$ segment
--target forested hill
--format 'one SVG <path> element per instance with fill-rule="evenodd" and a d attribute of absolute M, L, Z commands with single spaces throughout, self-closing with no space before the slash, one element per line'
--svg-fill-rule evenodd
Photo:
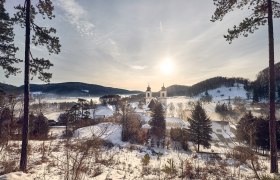
<path fill-rule="evenodd" d="M 0 84 L 0 91 L 4 92 L 17 93 L 19 89 L 18 87 L 12 85 L 1 83 Z"/>
<path fill-rule="evenodd" d="M 234 83 L 237 83 L 244 84 L 246 89 L 246 87 L 249 82 L 247 79 L 241 78 L 234 78 L 218 77 L 215 77 L 208 79 L 195 84 L 191 86 L 174 85 L 167 87 L 168 96 L 180 96 L 184 95 L 189 96 L 195 96 L 199 94 L 208 90 L 214 89 L 223 86 L 227 86 L 229 87 L 234 85 Z"/>
<path fill-rule="evenodd" d="M 136 94 L 141 92 L 139 91 L 131 91 L 123 89 L 108 87 L 101 86 L 99 85 L 82 83 L 78 82 L 67 82 L 63 83 L 59 83 L 41 84 L 31 84 L 30 87 L 31 92 L 37 92 L 39 91 L 43 93 L 58 95 L 71 96 L 86 96 L 90 95 L 93 96 L 97 95 L 114 94 Z M 0 90 L 4 91 L 5 92 L 23 92 L 23 86 L 17 87 L 5 84 L 0 84 Z"/>
<path fill-rule="evenodd" d="M 267 84 L 268 86 L 269 74 L 269 69 L 268 67 L 264 69 L 257 74 L 257 78 L 255 82 L 261 83 L 263 84 Z M 275 77 L 276 81 L 280 81 L 280 62 L 279 62 L 275 64 Z"/>
<path fill-rule="evenodd" d="M 208 90 L 215 89 L 222 86 L 230 87 L 234 86 L 234 83 L 237 83 L 244 84 L 245 89 L 246 88 L 249 82 L 249 80 L 242 78 L 236 78 L 218 77 L 214 77 L 200 82 L 190 87 L 189 94 L 190 96 L 194 96 L 199 94 Z"/>
<path fill-rule="evenodd" d="M 268 98 L 269 84 L 269 68 L 265 68 L 257 74 L 257 78 L 253 83 L 253 97 L 254 101 L 258 101 L 263 99 L 267 99 Z M 280 98 L 280 62 L 279 62 L 275 64 L 275 72 L 276 86 L 278 101 Z"/>
<path fill-rule="evenodd" d="M 167 87 L 167 90 L 168 96 L 184 96 L 188 95 L 189 89 L 190 87 L 189 86 L 179 85 L 174 85 Z"/>

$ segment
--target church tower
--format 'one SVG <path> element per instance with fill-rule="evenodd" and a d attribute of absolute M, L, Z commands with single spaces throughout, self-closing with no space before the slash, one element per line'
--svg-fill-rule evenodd
<path fill-rule="evenodd" d="M 160 92 L 160 102 L 164 105 L 166 106 L 167 104 L 167 91 L 164 85 L 163 83 L 163 85 Z"/>
<path fill-rule="evenodd" d="M 148 103 L 150 102 L 152 98 L 152 94 L 151 87 L 148 85 L 146 92 L 146 98 L 145 96 L 146 104 L 150 104 Z"/>

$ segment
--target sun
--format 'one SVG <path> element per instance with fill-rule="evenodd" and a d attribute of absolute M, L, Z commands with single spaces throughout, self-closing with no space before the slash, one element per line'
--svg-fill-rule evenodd
<path fill-rule="evenodd" d="M 174 64 L 171 58 L 166 58 L 161 62 L 160 63 L 160 69 L 162 73 L 167 75 L 172 73 L 174 70 Z"/>

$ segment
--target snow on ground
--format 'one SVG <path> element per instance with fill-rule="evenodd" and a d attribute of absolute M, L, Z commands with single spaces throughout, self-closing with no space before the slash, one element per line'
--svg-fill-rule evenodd
<path fill-rule="evenodd" d="M 176 96 L 172 97 L 168 97 L 167 100 L 167 104 L 173 103 L 175 107 L 178 103 L 182 103 L 184 105 L 190 101 L 194 101 L 190 98 L 185 96 Z"/>
<path fill-rule="evenodd" d="M 222 118 L 215 113 L 215 106 L 218 100 L 226 102 L 229 96 L 233 99 L 238 96 L 246 100 L 246 92 L 241 84 L 239 87 L 223 87 L 207 91 L 213 96 L 214 102 L 203 104 L 204 107 L 212 120 L 212 126 L 213 130 L 211 148 L 209 149 L 199 147 L 203 153 L 196 153 L 196 147 L 189 141 L 189 147 L 191 151 L 186 151 L 175 149 L 168 149 L 152 148 L 142 145 L 137 145 L 124 142 L 121 141 L 121 125 L 112 123 L 102 123 L 92 126 L 85 127 L 78 129 L 74 132 L 74 140 L 89 139 L 94 135 L 111 142 L 115 145 L 112 149 L 100 152 L 103 156 L 110 153 L 114 154 L 114 164 L 110 165 L 100 165 L 101 173 L 95 177 L 86 177 L 83 179 L 94 179 L 98 180 L 113 179 L 161 179 L 168 178 L 160 170 L 166 165 L 168 159 L 173 159 L 178 170 L 180 165 L 180 159 L 189 160 L 195 166 L 201 167 L 206 166 L 209 159 L 209 154 L 217 153 L 225 160 L 225 155 L 234 145 L 234 134 L 230 131 L 237 128 L 231 123 L 216 122 Z M 33 153 L 30 157 L 31 171 L 27 174 L 16 172 L 0 176 L 0 179 L 14 180 L 44 179 L 46 173 L 46 179 L 58 180 L 64 178 L 65 172 L 57 167 L 48 164 L 55 162 L 54 164 L 64 160 L 66 154 L 63 154 L 64 140 L 60 138 L 44 142 L 38 141 L 30 141 L 30 145 Z M 179 119 L 175 112 L 175 117 L 166 117 L 167 128 L 178 126 L 181 127 L 190 125 L 185 120 Z M 189 106 L 187 102 L 193 102 L 199 99 L 199 97 L 192 98 L 184 97 L 171 97 L 167 99 L 168 103 L 172 102 L 177 109 L 177 103 L 182 103 L 184 107 Z M 106 117 L 112 116 L 115 110 L 113 106 L 98 106 L 94 114 Z M 141 175 L 142 165 L 141 160 L 145 154 L 149 154 L 151 158 L 149 168 L 153 172 L 146 176 Z M 151 119 L 150 115 L 145 111 L 148 109 L 139 109 L 137 103 L 133 103 L 131 107 L 135 108 L 136 112 L 141 115 L 143 121 L 146 123 Z M 47 163 L 41 163 L 41 149 L 43 143 L 48 144 L 49 148 Z M 242 165 L 241 170 L 241 179 L 248 179 L 247 175 L 252 175 L 252 171 Z M 66 127 L 52 127 L 49 133 L 58 136 Z M 237 172 L 237 168 L 229 165 L 230 173 Z M 49 114 L 50 119 L 55 119 L 52 117 L 58 117 L 58 112 Z M 150 128 L 148 124 L 144 124 L 143 128 Z M 269 161 L 263 157 L 264 165 Z M 162 152 L 163 155 L 159 155 L 154 152 Z M 206 178 L 213 179 L 214 177 L 210 175 Z M 160 173 L 155 173 L 157 168 Z M 91 110 L 91 115 L 94 113 Z M 180 179 L 177 177 L 174 179 Z"/>
<path fill-rule="evenodd" d="M 99 102 L 99 97 L 60 97 L 56 98 L 44 98 L 43 101 L 49 103 L 55 103 L 70 102 L 77 102 L 79 98 L 80 100 L 80 98 L 83 99 L 87 99 L 85 100 L 90 101 L 91 99 L 95 102 Z"/>
<path fill-rule="evenodd" d="M 49 135 L 53 137 L 60 137 L 62 135 L 65 130 L 65 126 L 51 126 L 49 130 Z"/>
<path fill-rule="evenodd" d="M 22 172 L 13 172 L 11 173 L 0 176 L 0 180 L 32 180 L 33 178 L 32 179 L 30 174 L 26 174 Z"/>
<path fill-rule="evenodd" d="M 110 105 L 104 106 L 99 105 L 95 110 L 93 109 L 90 110 L 90 114 L 91 118 L 93 114 L 96 117 L 109 117 L 113 116 L 115 109 L 115 107 Z"/>
<path fill-rule="evenodd" d="M 152 117 L 144 114 L 140 114 L 141 118 L 142 121 L 146 123 L 148 123 L 152 118 Z"/>
<path fill-rule="evenodd" d="M 63 113 L 62 110 L 61 112 L 57 112 L 49 113 L 45 115 L 48 119 L 49 120 L 59 121 L 58 120 L 58 119 L 61 113 Z"/>
<path fill-rule="evenodd" d="M 178 118 L 174 117 L 167 117 L 166 120 L 166 124 L 167 128 L 166 126 L 167 129 L 174 128 L 186 127 L 190 125 L 189 124 L 188 122 Z"/>
<path fill-rule="evenodd" d="M 224 86 L 211 90 L 208 91 L 209 95 L 211 95 L 213 97 L 213 101 L 219 101 L 231 98 L 231 99 L 235 99 L 233 98 L 238 97 L 242 99 L 247 99 L 247 92 L 244 88 L 244 85 L 242 84 L 236 84 L 232 87 L 226 87 Z M 197 98 L 199 98 L 204 95 L 205 95 L 205 92 L 197 96 Z"/>
<path fill-rule="evenodd" d="M 212 140 L 220 141 L 227 140 L 234 138 L 235 138 L 235 136 L 231 131 L 230 126 L 228 122 L 218 121 L 212 121 L 212 127 L 213 133 L 211 134 L 212 136 Z M 220 139 L 223 138 L 225 139 Z"/>
<path fill-rule="evenodd" d="M 102 123 L 92 126 L 90 126 L 78 129 L 74 132 L 74 137 L 76 138 L 85 139 L 89 139 L 93 137 L 94 136 L 99 137 L 105 140 L 107 140 L 111 142 L 116 145 L 119 145 L 123 146 L 127 144 L 127 143 L 121 141 L 121 135 L 122 129 L 121 125 L 112 123 Z"/>

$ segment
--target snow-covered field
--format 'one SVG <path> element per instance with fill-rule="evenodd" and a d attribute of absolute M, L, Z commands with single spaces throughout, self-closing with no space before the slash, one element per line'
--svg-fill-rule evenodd
<path fill-rule="evenodd" d="M 188 151 L 169 149 L 164 149 L 154 148 L 154 150 L 148 148 L 144 146 L 125 143 L 121 141 L 121 128 L 119 125 L 110 123 L 102 123 L 97 125 L 83 128 L 76 130 L 74 134 L 74 138 L 69 144 L 87 139 L 90 140 L 93 134 L 113 143 L 115 146 L 105 150 L 100 149 L 99 156 L 100 159 L 112 158 L 112 163 L 105 165 L 101 163 L 92 164 L 90 168 L 94 169 L 98 168 L 100 172 L 91 177 L 88 171 L 80 176 L 80 179 L 94 179 L 98 180 L 113 179 L 127 179 L 131 180 L 138 179 L 169 179 L 168 175 L 160 171 L 160 169 L 164 169 L 170 159 L 174 160 L 174 164 L 179 174 L 182 160 L 190 162 L 194 167 L 202 169 L 208 167 L 219 169 L 222 162 L 227 164 L 227 178 L 234 177 L 237 179 L 247 179 L 253 176 L 253 172 L 251 171 L 245 166 L 240 166 L 240 173 L 237 177 L 236 173 L 239 168 L 235 167 L 232 160 L 227 160 L 225 155 L 229 150 L 230 144 L 226 146 L 221 142 L 217 143 L 212 143 L 211 149 L 202 149 L 203 152 L 218 153 L 222 160 L 221 162 L 212 158 L 211 154 L 200 153 L 196 153 L 191 143 L 189 148 L 193 151 Z M 30 168 L 28 173 L 15 172 L 0 176 L 0 180 L 20 180 L 43 179 L 59 180 L 65 178 L 65 164 L 67 161 L 66 141 L 61 139 L 54 139 L 56 140 L 41 142 L 35 141 L 31 141 L 30 144 L 32 148 L 32 155 L 29 156 L 29 164 Z M 149 165 L 148 164 L 149 173 L 143 175 L 143 166 L 141 160 L 145 154 L 149 154 L 151 159 Z M 43 162 L 42 158 L 42 149 L 43 143 L 47 147 L 45 151 L 46 156 Z M 217 175 L 209 173 L 207 175 L 208 179 L 216 179 Z M 267 158 L 261 158 L 261 162 L 267 167 Z M 92 160 L 90 158 L 83 162 L 88 165 L 88 163 Z M 80 156 L 74 152 L 78 150 L 74 150 L 69 154 Z M 153 152 L 161 152 L 162 155 L 156 154 Z M 182 179 L 177 176 L 171 179 Z M 70 156 L 73 158 L 76 156 Z"/>

